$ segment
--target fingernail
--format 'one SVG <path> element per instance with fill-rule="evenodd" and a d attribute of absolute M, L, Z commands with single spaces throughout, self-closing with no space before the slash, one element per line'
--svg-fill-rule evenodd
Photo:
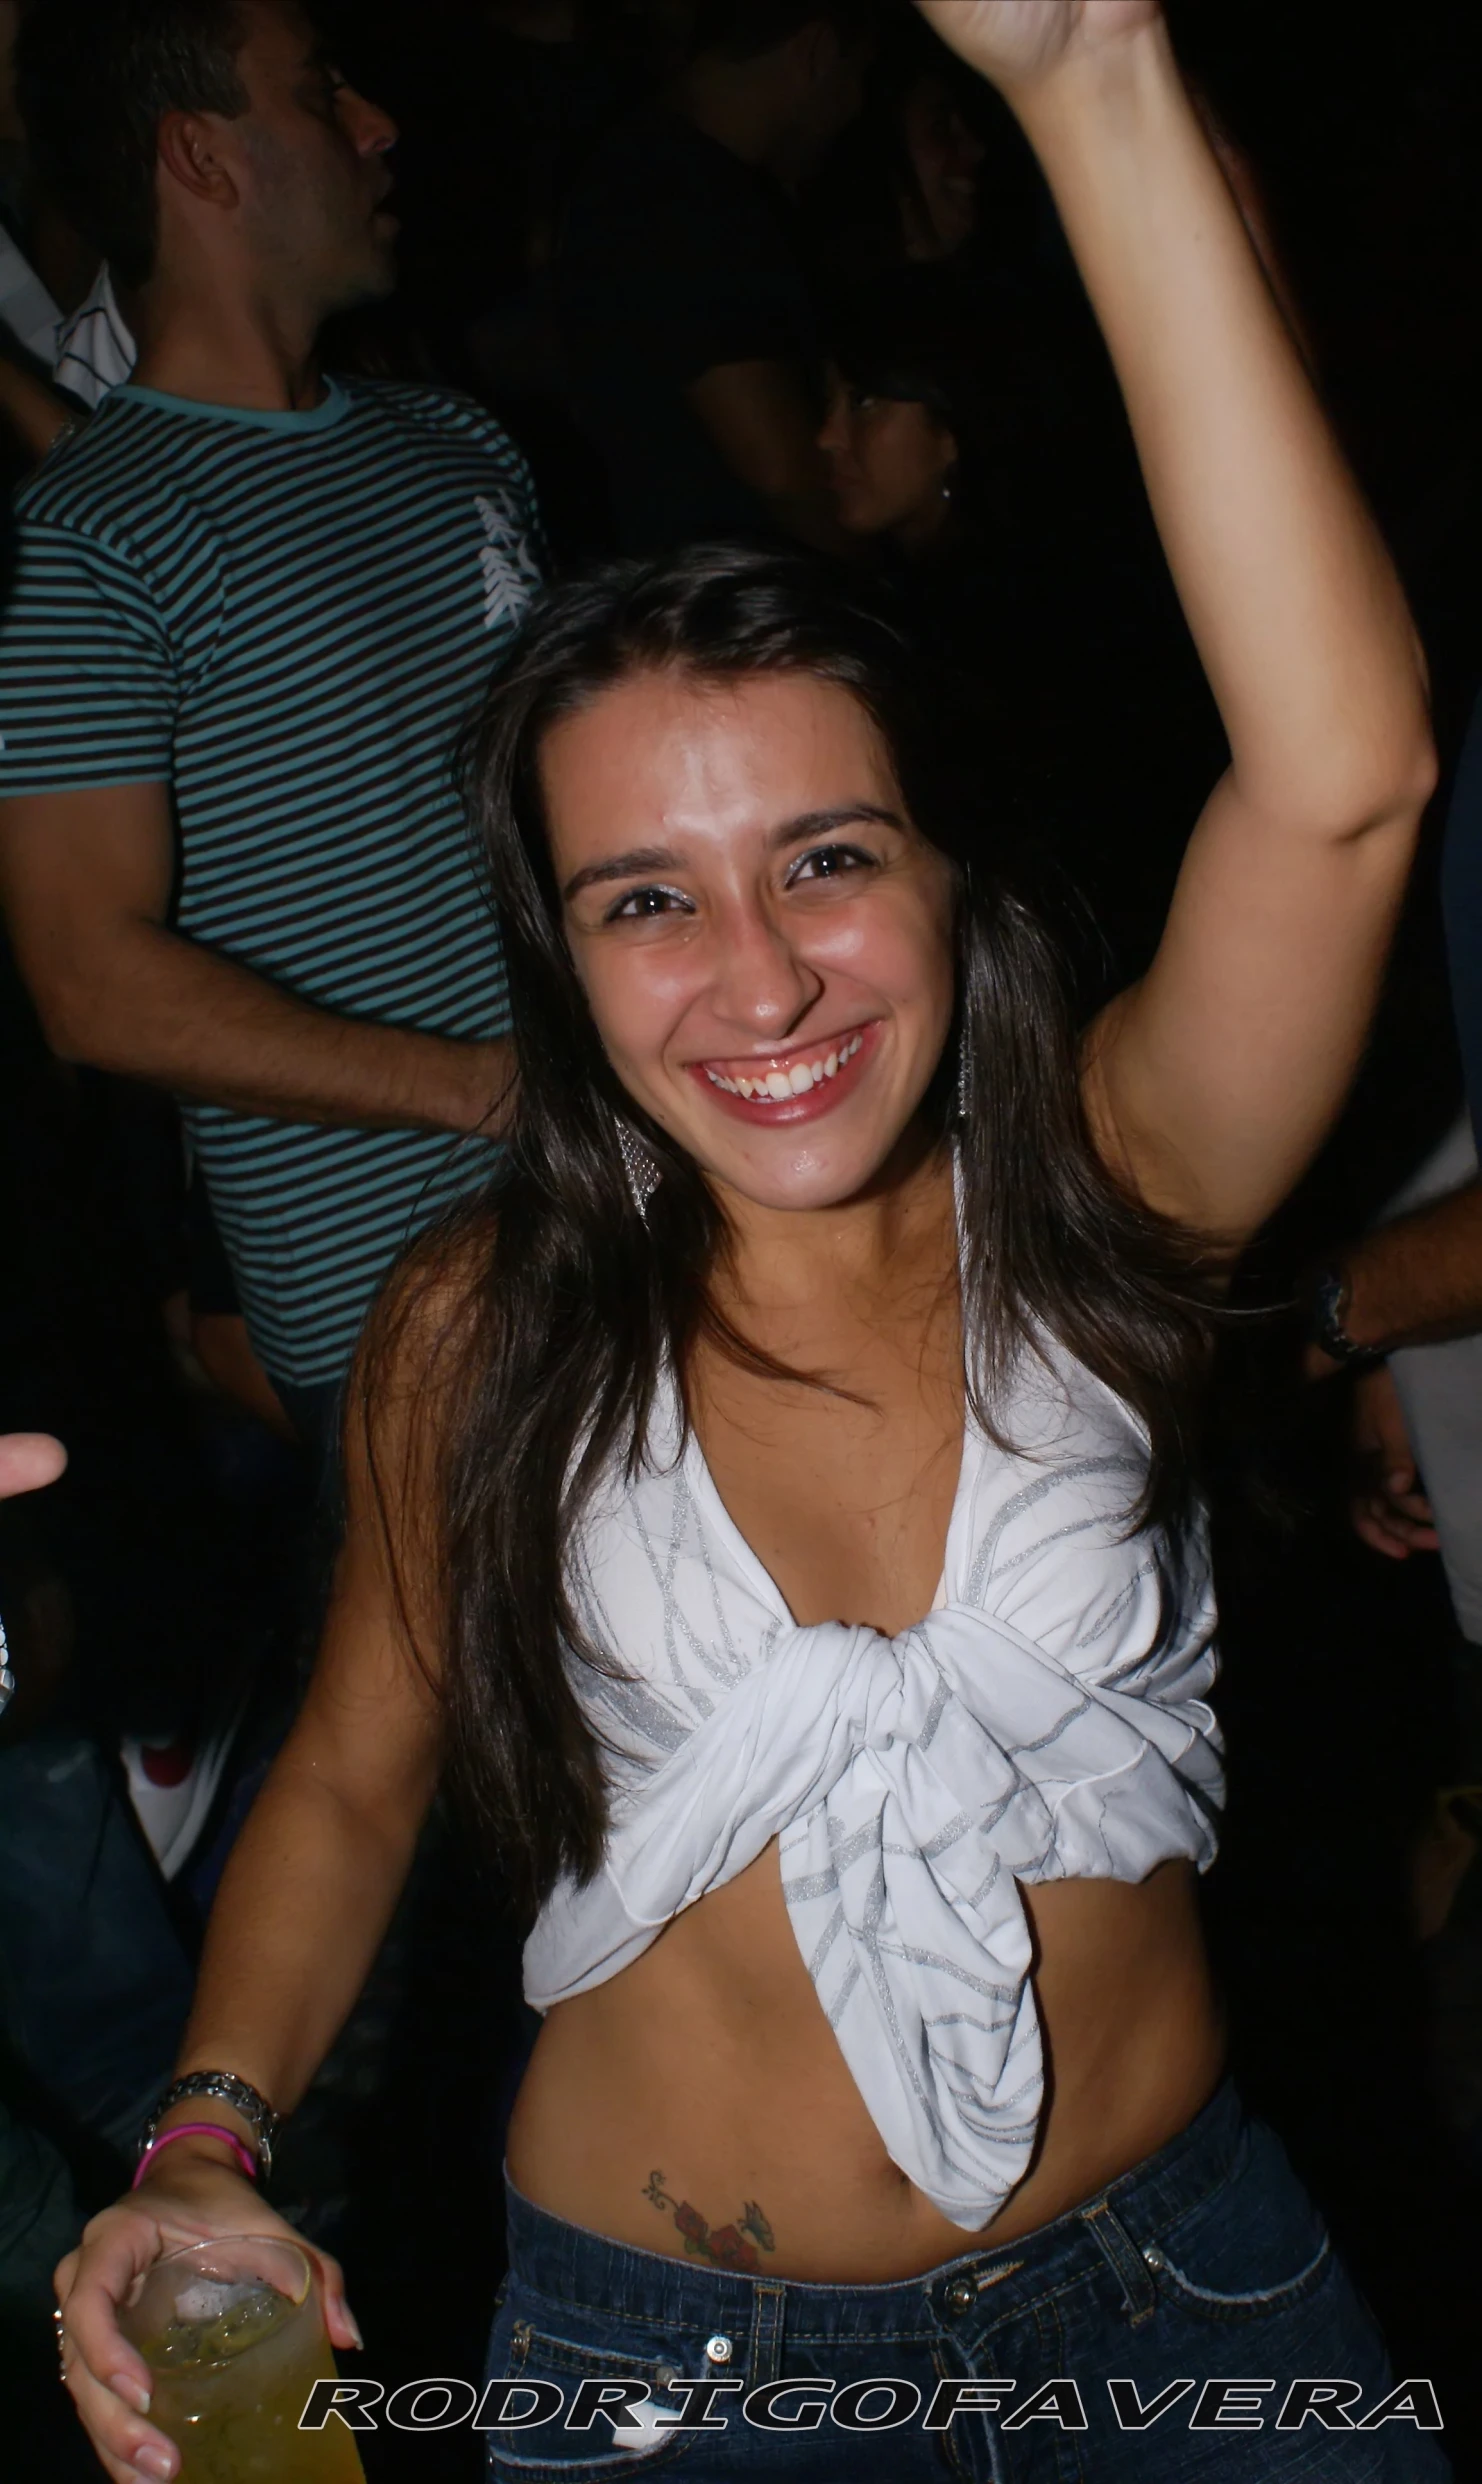
<path fill-rule="evenodd" d="M 148 2415 L 151 2403 L 150 2393 L 129 2374 L 119 2373 L 111 2377 L 108 2384 L 111 2390 L 140 2415 Z"/>
<path fill-rule="evenodd" d="M 134 2465 L 147 2476 L 160 2479 L 160 2484 L 166 2484 L 176 2471 L 170 2454 L 163 2450 L 147 2446 L 139 2449 L 134 2455 Z"/>
<path fill-rule="evenodd" d="M 362 2335 L 358 2325 L 347 2306 L 343 2307 L 345 2321 L 351 2333 L 353 2344 L 356 2350 L 364 2352 L 364 2344 Z"/>

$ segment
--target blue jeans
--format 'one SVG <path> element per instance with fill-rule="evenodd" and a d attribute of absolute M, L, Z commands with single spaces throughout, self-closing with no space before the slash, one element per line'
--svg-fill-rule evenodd
<path fill-rule="evenodd" d="M 1395 2387 L 1380 2338 L 1273 2132 L 1246 2114 L 1228 2083 L 1179 2137 L 1075 2211 L 1007 2247 L 972 2250 L 914 2280 L 880 2285 L 825 2285 L 744 2276 L 604 2240 L 509 2194 L 510 2269 L 490 2340 L 489 2381 L 545 2385 L 489 2394 L 481 2420 L 506 2412 L 514 2421 L 489 2435 L 489 2471 L 510 2484 L 618 2484 L 683 2468 L 686 2484 L 764 2475 L 814 2484 L 1162 2484 L 1288 2479 L 1297 2484 L 1444 2484 L 1450 2470 L 1434 2434 L 1405 2416 L 1435 2417 L 1422 2392 L 1384 2413 Z M 734 2386 L 709 2400 L 724 2429 L 658 2430 L 658 2418 L 684 2406 L 683 2382 L 702 2378 Z M 630 2426 L 648 2446 L 623 2446 L 613 2425 Z M 703 2396 L 689 2398 L 690 2422 L 707 2411 Z"/>
<path fill-rule="evenodd" d="M 0 1753 L 0 2032 L 33 2077 L 76 2122 L 131 2159 L 144 2116 L 168 2079 L 189 2009 L 194 1970 L 172 1918 L 162 1885 L 109 1762 L 90 1739 L 40 1734 Z"/>

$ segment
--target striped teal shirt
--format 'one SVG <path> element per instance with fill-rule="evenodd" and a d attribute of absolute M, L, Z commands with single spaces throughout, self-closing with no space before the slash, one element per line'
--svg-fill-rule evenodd
<path fill-rule="evenodd" d="M 499 427 L 471 402 L 415 386 L 357 380 L 334 383 L 312 412 L 272 414 L 203 406 L 129 386 L 115 392 L 85 433 L 56 452 L 20 495 L 14 588 L 0 628 L 0 796 L 152 781 L 171 786 L 178 836 L 177 930 L 317 1004 L 342 1014 L 467 1038 L 489 1038 L 507 1027 L 500 940 L 454 785 L 453 747 L 538 583 L 538 527 L 528 469 Z M 373 1289 L 398 1248 L 449 1196 L 491 1170 L 489 1146 L 437 1134 L 294 1125 L 192 1101 L 183 1105 L 260 1358 L 278 1379 L 308 1385 L 343 1371 Z"/>

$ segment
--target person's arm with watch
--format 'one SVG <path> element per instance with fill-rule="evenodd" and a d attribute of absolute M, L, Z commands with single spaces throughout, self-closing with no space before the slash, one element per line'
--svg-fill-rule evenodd
<path fill-rule="evenodd" d="M 423 1502 L 399 1410 L 427 1407 L 425 1374 L 405 1366 L 405 1381 L 393 1372 L 376 1427 L 374 1476 L 363 1427 L 353 1412 L 346 1426 L 347 1525 L 327 1632 L 303 1707 L 235 1844 L 211 1915 L 193 2009 L 167 2097 L 156 2110 L 133 2190 L 94 2219 L 56 2273 L 63 2375 L 105 2469 L 117 2484 L 174 2477 L 181 2455 L 148 2421 L 149 2371 L 119 2332 L 116 2314 L 139 2276 L 161 2252 L 219 2235 L 289 2233 L 254 2179 L 270 2158 L 275 2122 L 297 2106 L 355 2002 L 391 1918 L 432 1799 L 440 1766 L 440 1712 L 435 1684 L 414 1649 L 437 1643 L 432 1613 L 403 1617 L 396 1599 L 379 1485 L 401 1545 Z M 338 2264 L 298 2236 L 317 2267 L 331 2343 L 342 2349 L 360 2344 Z"/>
<path fill-rule="evenodd" d="M 1327 1376 L 1347 1366 L 1369 1366 L 1397 1348 L 1443 1342 L 1482 1330 L 1482 1181 L 1476 1182 L 1369 1231 L 1316 1271 L 1308 1283 L 1309 1327 L 1307 1371 L 1313 1379 Z"/>
<path fill-rule="evenodd" d="M 1439 1537 L 1387 1356 L 1395 1350 L 1453 1340 L 1482 1331 L 1482 1182 L 1475 1181 L 1375 1228 L 1311 1273 L 1307 1282 L 1308 1336 L 1305 1364 L 1308 1379 L 1322 1380 L 1346 1369 L 1352 1376 L 1352 1444 L 1356 1459 L 1350 1513 L 1355 1530 L 1370 1549 L 1393 1561 L 1439 1549 Z"/>

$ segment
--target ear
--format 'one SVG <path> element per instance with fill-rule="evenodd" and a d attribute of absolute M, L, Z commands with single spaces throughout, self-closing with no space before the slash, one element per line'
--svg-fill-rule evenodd
<path fill-rule="evenodd" d="M 212 114 L 171 111 L 162 118 L 158 135 L 158 162 L 161 175 L 201 203 L 226 210 L 237 207 L 241 192 L 230 159 L 230 149 L 222 144 L 223 123 Z"/>

